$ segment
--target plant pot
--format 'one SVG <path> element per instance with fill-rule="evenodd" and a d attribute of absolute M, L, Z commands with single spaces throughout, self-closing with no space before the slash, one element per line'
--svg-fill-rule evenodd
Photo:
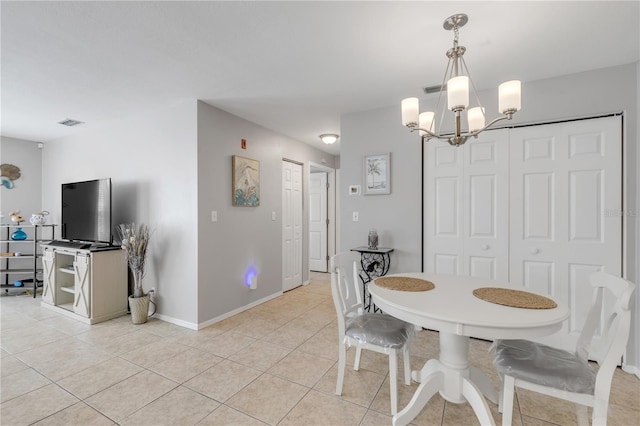
<path fill-rule="evenodd" d="M 137 297 L 129 296 L 129 304 L 131 313 L 131 317 L 133 324 L 142 324 L 147 322 L 150 297 L 148 293 L 147 295 L 141 297 Z"/>

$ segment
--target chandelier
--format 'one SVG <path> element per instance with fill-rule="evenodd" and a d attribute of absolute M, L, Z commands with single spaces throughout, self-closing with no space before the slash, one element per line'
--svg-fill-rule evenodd
<path fill-rule="evenodd" d="M 468 21 L 468 16 L 464 14 L 457 14 L 451 16 L 444 21 L 443 28 L 454 32 L 453 47 L 447 51 L 446 55 L 449 59 L 442 84 L 440 88 L 435 112 L 427 112 L 419 113 L 419 99 L 414 97 L 402 100 L 401 104 L 403 125 L 409 128 L 411 132 L 418 130 L 420 135 L 428 140 L 435 138 L 447 141 L 450 145 L 457 146 L 464 144 L 471 137 L 476 137 L 480 133 L 501 120 L 510 120 L 515 113 L 521 109 L 521 82 L 517 80 L 508 81 L 499 85 L 499 110 L 503 115 L 485 125 L 485 111 L 481 104 L 474 84 L 471 78 L 463 56 L 467 48 L 458 44 L 459 28 L 463 27 Z M 447 106 L 454 114 L 454 129 L 453 134 L 439 132 L 444 116 L 444 107 L 440 112 L 440 105 L 445 89 L 447 93 Z M 470 84 L 478 106 L 471 108 L 467 110 L 467 120 L 468 128 L 467 132 L 462 132 L 461 113 L 469 107 L 469 88 Z M 440 123 L 436 131 L 435 127 L 435 118 L 440 116 Z"/>

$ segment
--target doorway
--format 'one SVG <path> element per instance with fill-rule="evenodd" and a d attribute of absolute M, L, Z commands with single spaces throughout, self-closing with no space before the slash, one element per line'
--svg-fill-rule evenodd
<path fill-rule="evenodd" d="M 328 272 L 328 260 L 335 252 L 336 221 L 335 216 L 335 170 L 324 166 L 310 163 L 309 188 L 309 270 L 317 272 Z"/>

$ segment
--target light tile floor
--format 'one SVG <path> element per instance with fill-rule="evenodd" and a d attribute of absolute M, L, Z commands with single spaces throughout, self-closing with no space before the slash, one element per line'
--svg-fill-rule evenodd
<path fill-rule="evenodd" d="M 388 379 L 388 357 L 364 350 L 359 373 L 348 368 L 342 397 L 334 395 L 337 370 L 337 331 L 328 275 L 313 273 L 311 283 L 261 305 L 197 332 L 154 319 L 143 325 L 133 325 L 128 316 L 92 326 L 86 325 L 40 307 L 40 299 L 27 296 L 0 297 L 0 345 L 1 349 L 0 424 L 5 425 L 265 425 L 391 425 Z M 514 425 L 576 425 L 574 405 L 520 390 L 517 395 Z M 640 380 L 618 369 L 614 377 L 609 415 L 609 425 L 640 425 Z M 416 425 L 475 425 L 477 421 L 469 405 L 450 404 L 436 395 L 412 423 Z M 438 354 L 438 338 L 435 332 L 421 331 L 412 345 L 411 362 L 415 369 Z M 496 386 L 500 383 L 492 367 L 488 342 L 471 340 L 471 362 L 488 373 Z M 410 399 L 418 384 L 407 386 L 399 383 L 399 406 L 403 407 Z M 496 405 L 489 403 L 496 422 L 501 420 Z"/>

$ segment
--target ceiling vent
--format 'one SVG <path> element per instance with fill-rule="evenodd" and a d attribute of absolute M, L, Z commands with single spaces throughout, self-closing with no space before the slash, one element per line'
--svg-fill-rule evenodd
<path fill-rule="evenodd" d="M 71 127 L 85 123 L 80 121 L 68 118 L 59 122 L 58 123 L 66 126 Z"/>
<path fill-rule="evenodd" d="M 425 87 L 423 89 L 425 94 L 437 93 L 441 91 L 441 89 L 444 91 L 446 91 L 446 86 L 443 87 L 442 85 L 437 85 L 433 86 Z"/>

